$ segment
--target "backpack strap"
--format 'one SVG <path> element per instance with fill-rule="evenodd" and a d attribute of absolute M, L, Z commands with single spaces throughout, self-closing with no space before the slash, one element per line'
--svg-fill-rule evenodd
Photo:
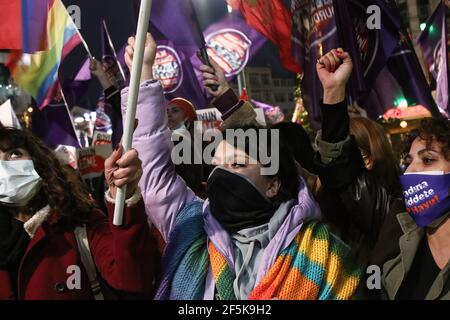
<path fill-rule="evenodd" d="M 74 232 L 76 239 L 81 259 L 84 267 L 88 275 L 89 280 L 91 285 L 92 292 L 94 296 L 95 300 L 105 300 L 101 288 L 99 280 L 98 280 L 96 267 L 92 257 L 89 245 L 87 234 L 86 225 L 75 228 Z"/>

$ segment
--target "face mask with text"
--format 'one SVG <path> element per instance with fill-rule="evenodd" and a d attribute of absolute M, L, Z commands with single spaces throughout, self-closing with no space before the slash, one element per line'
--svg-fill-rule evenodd
<path fill-rule="evenodd" d="M 445 174 L 441 171 L 432 171 L 426 172 L 407 173 L 400 177 L 402 187 L 406 205 L 407 211 L 411 216 L 419 227 L 426 227 L 431 225 L 437 220 L 450 212 L 450 173 Z"/>

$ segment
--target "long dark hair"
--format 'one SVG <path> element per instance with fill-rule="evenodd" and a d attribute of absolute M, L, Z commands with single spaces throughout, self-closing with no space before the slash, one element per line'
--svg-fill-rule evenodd
<path fill-rule="evenodd" d="M 27 207 L 29 213 L 34 214 L 37 210 L 41 209 L 48 204 L 57 213 L 58 217 L 57 224 L 65 229 L 72 229 L 78 224 L 85 222 L 93 206 L 93 201 L 87 190 L 79 179 L 71 172 L 60 164 L 53 151 L 44 145 L 44 143 L 27 130 L 22 131 L 17 129 L 0 127 L 0 149 L 5 152 L 9 150 L 20 148 L 24 149 L 29 153 L 34 165 L 36 171 L 42 179 L 42 186 L 40 191 Z"/>
<path fill-rule="evenodd" d="M 390 192 L 396 194 L 400 192 L 399 177 L 401 173 L 399 162 L 395 157 L 385 131 L 383 127 L 374 121 L 364 118 L 351 118 L 350 123 L 350 132 L 355 138 L 355 140 L 359 148 L 372 158 L 373 164 L 373 173 L 376 180 L 385 188 Z"/>

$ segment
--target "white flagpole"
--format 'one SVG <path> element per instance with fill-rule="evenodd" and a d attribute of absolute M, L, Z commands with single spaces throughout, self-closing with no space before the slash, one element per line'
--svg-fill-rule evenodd
<path fill-rule="evenodd" d="M 92 54 L 87 44 L 87 43 L 83 37 L 81 33 L 76 27 L 77 26 L 75 26 L 77 34 L 79 35 L 81 42 L 83 45 L 88 54 L 90 59 L 92 60 L 93 58 Z"/>
<path fill-rule="evenodd" d="M 136 36 L 136 43 L 134 53 L 128 100 L 127 109 L 122 142 L 124 153 L 132 148 L 131 147 L 136 113 L 137 101 L 139 90 L 143 61 L 144 52 L 152 4 L 152 0 L 142 0 L 140 8 L 139 18 Z M 126 186 L 118 189 L 116 194 L 113 224 L 120 227 L 123 223 L 123 212 L 125 200 Z"/>

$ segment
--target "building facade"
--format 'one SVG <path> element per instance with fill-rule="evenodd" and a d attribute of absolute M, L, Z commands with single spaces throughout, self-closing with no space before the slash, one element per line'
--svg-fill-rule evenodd
<path fill-rule="evenodd" d="M 286 113 L 292 112 L 295 106 L 294 99 L 294 92 L 296 88 L 296 82 L 294 78 L 274 78 L 270 67 L 247 67 L 242 74 L 244 78 L 244 86 L 250 99 L 252 99 L 275 106 L 278 106 Z M 236 93 L 238 91 L 237 81 L 233 81 L 232 86 Z"/>

